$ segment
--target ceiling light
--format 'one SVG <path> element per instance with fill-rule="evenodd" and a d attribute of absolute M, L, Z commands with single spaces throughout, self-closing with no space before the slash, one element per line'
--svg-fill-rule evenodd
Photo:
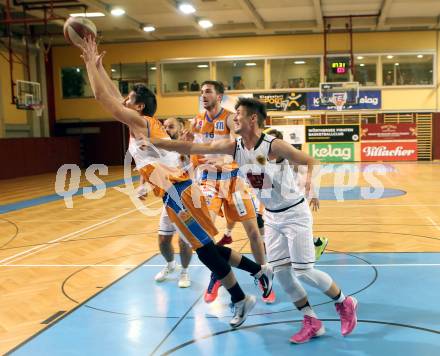
<path fill-rule="evenodd" d="M 363 63 L 361 63 L 360 66 L 363 67 L 366 65 Z"/>
<path fill-rule="evenodd" d="M 104 17 L 105 15 L 104 13 L 98 12 L 89 12 L 85 13 L 75 13 L 69 14 L 69 16 L 74 17 L 85 17 L 89 18 L 96 17 Z"/>
<path fill-rule="evenodd" d="M 151 69 L 150 70 L 154 71 L 155 70 L 158 68 L 154 66 L 149 68 Z"/>
<path fill-rule="evenodd" d="M 254 62 L 249 62 L 244 64 L 247 66 L 254 66 L 258 65 Z"/>
<path fill-rule="evenodd" d="M 203 28 L 205 29 L 209 28 L 213 26 L 213 23 L 209 20 L 199 20 L 198 24 Z"/>
<path fill-rule="evenodd" d="M 191 14 L 195 12 L 197 10 L 191 4 L 187 3 L 181 3 L 179 6 L 179 10 L 185 14 Z"/>
<path fill-rule="evenodd" d="M 396 63 L 393 65 L 398 66 L 399 66 L 399 63 Z"/>
<path fill-rule="evenodd" d="M 419 54 L 418 56 L 417 54 L 417 58 L 423 58 L 423 55 Z"/>
<path fill-rule="evenodd" d="M 156 30 L 157 29 L 153 26 L 151 25 L 147 25 L 143 27 L 143 31 L 148 32 L 152 32 Z"/>
<path fill-rule="evenodd" d="M 119 7 L 116 7 L 111 9 L 111 14 L 114 16 L 121 16 L 125 14 L 125 10 Z"/>
<path fill-rule="evenodd" d="M 388 60 L 389 59 L 391 59 L 395 56 L 391 55 L 387 55 Z"/>
<path fill-rule="evenodd" d="M 306 62 L 302 60 L 298 60 L 293 62 L 295 63 L 293 64 L 305 64 Z"/>
<path fill-rule="evenodd" d="M 207 68 L 210 66 L 207 64 L 200 64 L 196 66 L 199 68 Z"/>
<path fill-rule="evenodd" d="M 360 60 L 364 59 L 364 57 L 362 56 L 358 56 L 357 59 Z"/>
<path fill-rule="evenodd" d="M 116 72 L 116 69 L 113 69 L 112 67 L 111 72 Z"/>
<path fill-rule="evenodd" d="M 80 71 L 80 68 L 76 68 L 76 70 L 79 74 Z"/>

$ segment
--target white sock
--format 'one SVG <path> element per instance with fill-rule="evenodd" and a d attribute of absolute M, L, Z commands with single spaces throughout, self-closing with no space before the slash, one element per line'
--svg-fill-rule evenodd
<path fill-rule="evenodd" d="M 317 316 L 313 310 L 311 306 L 306 306 L 299 310 L 303 313 L 303 314 L 317 319 Z"/>
<path fill-rule="evenodd" d="M 341 289 L 340 294 L 340 295 L 338 299 L 334 299 L 335 303 L 342 303 L 344 302 L 346 298 Z"/>
<path fill-rule="evenodd" d="M 170 269 L 175 269 L 176 267 L 176 261 L 174 260 L 170 262 L 167 262 L 167 267 Z"/>
<path fill-rule="evenodd" d="M 182 266 L 181 273 L 182 274 L 187 274 L 188 272 L 188 268 L 183 268 Z"/>
<path fill-rule="evenodd" d="M 225 230 L 224 234 L 227 236 L 231 236 L 232 232 L 232 229 L 225 228 Z"/>

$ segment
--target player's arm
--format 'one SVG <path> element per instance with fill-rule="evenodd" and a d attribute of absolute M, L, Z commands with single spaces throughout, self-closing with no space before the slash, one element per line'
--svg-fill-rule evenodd
<path fill-rule="evenodd" d="M 309 194 L 311 187 L 312 178 L 313 176 L 319 168 L 319 162 L 315 159 L 307 154 L 295 148 L 286 142 L 282 140 L 277 139 L 272 141 L 270 155 L 274 156 L 278 159 L 286 159 L 292 164 L 303 166 L 307 166 L 307 173 L 305 185 L 305 189 L 306 195 L 310 195 Z"/>
<path fill-rule="evenodd" d="M 98 71 L 99 75 L 100 74 L 109 93 L 118 100 L 118 101 L 123 102 L 124 99 L 119 90 L 109 76 L 103 65 L 102 60 L 104 56 L 106 53 L 104 50 L 102 53 L 98 55 L 97 61 L 96 64 Z"/>
<path fill-rule="evenodd" d="M 179 153 L 187 155 L 200 154 L 223 154 L 234 155 L 236 142 L 235 141 L 227 140 L 220 140 L 210 143 L 195 143 L 186 141 L 174 140 L 169 140 L 157 139 L 151 138 L 150 141 L 155 147 L 167 150 L 168 151 L 175 151 Z"/>
<path fill-rule="evenodd" d="M 132 110 L 125 108 L 121 101 L 118 100 L 110 94 L 106 87 L 105 83 L 96 66 L 97 53 L 94 49 L 96 45 L 94 39 L 88 38 L 84 41 L 82 48 L 83 52 L 82 57 L 85 63 L 91 87 L 95 97 L 104 109 L 109 112 L 117 120 L 127 125 L 131 128 L 141 128 L 146 126 L 146 122 L 139 114 Z"/>

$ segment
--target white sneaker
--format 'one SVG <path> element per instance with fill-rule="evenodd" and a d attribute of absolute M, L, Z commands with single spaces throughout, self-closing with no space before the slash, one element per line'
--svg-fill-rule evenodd
<path fill-rule="evenodd" d="M 156 282 L 162 282 L 166 280 L 169 274 L 174 272 L 177 268 L 177 264 L 174 264 L 174 266 L 170 266 L 167 264 L 160 272 L 156 274 L 155 278 L 154 278 Z"/>
<path fill-rule="evenodd" d="M 249 313 L 254 307 L 256 303 L 256 297 L 252 295 L 246 295 L 245 299 L 232 305 L 232 307 L 234 311 L 234 315 L 230 322 L 231 327 L 236 328 L 243 324 L 247 317 Z"/>
<path fill-rule="evenodd" d="M 191 280 L 190 280 L 188 272 L 181 272 L 180 276 L 179 277 L 178 283 L 178 287 L 183 288 L 187 288 L 191 286 Z"/>

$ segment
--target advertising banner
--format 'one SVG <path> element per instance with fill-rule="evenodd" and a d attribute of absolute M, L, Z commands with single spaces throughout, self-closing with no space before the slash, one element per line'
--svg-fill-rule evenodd
<path fill-rule="evenodd" d="M 313 157 L 322 162 L 351 162 L 355 160 L 355 150 L 354 143 L 311 143 L 307 145 L 309 149 L 309 154 Z"/>
<path fill-rule="evenodd" d="M 359 125 L 310 125 L 306 127 L 306 141 L 309 142 L 359 142 Z"/>
<path fill-rule="evenodd" d="M 417 160 L 417 141 L 386 142 L 373 142 L 362 142 L 361 147 L 361 161 L 413 161 Z"/>
<path fill-rule="evenodd" d="M 363 110 L 367 109 L 372 110 L 376 110 L 381 109 L 381 91 L 377 90 L 360 90 L 359 93 L 358 103 L 353 105 L 347 105 L 343 107 L 343 110 Z M 320 104 L 319 92 L 307 92 L 307 106 L 308 110 L 336 110 L 336 108 L 333 104 L 329 106 Z"/>
<path fill-rule="evenodd" d="M 417 140 L 417 129 L 415 123 L 394 123 L 392 124 L 363 124 L 361 128 L 361 137 L 362 141 L 393 140 Z"/>
<path fill-rule="evenodd" d="M 286 111 L 307 110 L 307 93 L 303 92 L 304 93 L 290 91 L 292 92 L 280 93 L 254 93 L 253 97 L 264 103 L 266 106 L 267 111 Z"/>

